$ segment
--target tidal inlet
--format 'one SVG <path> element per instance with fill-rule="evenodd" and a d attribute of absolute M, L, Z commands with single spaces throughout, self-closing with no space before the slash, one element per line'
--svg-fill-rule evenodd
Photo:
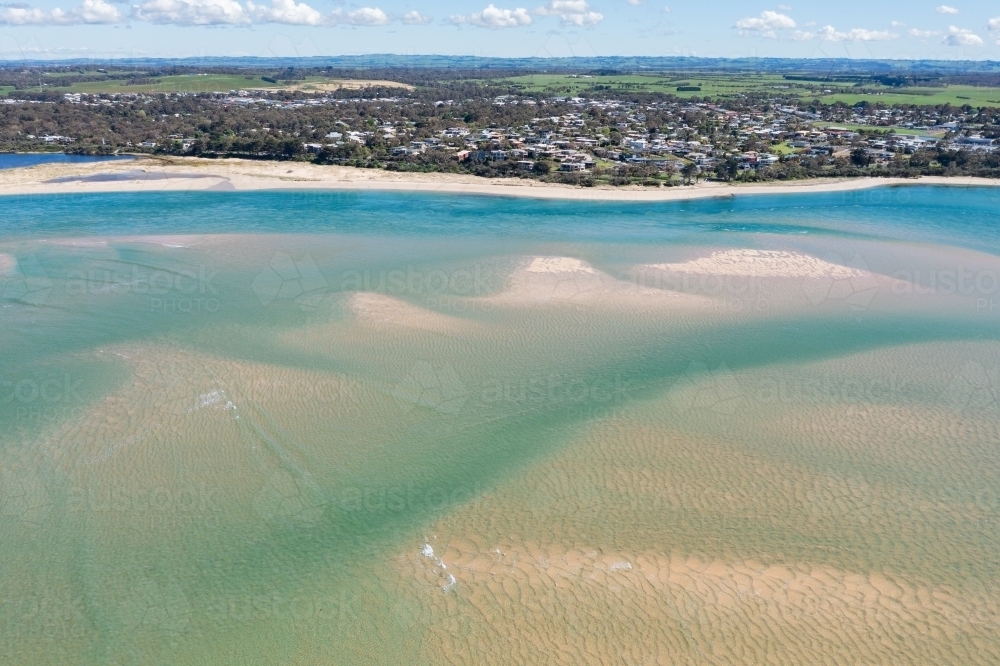
<path fill-rule="evenodd" d="M 0 650 L 4 664 L 981 664 L 1000 664 L 1000 237 L 995 194 L 987 189 L 911 187 L 854 193 L 767 195 L 672 203 L 579 202 L 367 192 L 151 192 L 4 197 L 0 226 Z"/>

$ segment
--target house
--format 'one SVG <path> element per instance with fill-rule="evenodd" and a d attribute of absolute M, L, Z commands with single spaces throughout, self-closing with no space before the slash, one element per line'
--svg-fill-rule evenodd
<path fill-rule="evenodd" d="M 628 157 L 625 162 L 632 164 L 647 165 L 651 165 L 656 167 L 662 171 L 673 169 L 679 169 L 684 163 L 679 160 L 667 157 Z"/>
<path fill-rule="evenodd" d="M 774 164 L 779 161 L 779 156 L 768 153 L 758 153 L 754 151 L 749 151 L 738 156 L 738 164 L 740 169 L 760 169 Z"/>
<path fill-rule="evenodd" d="M 956 139 L 955 143 L 965 148 L 978 149 L 987 149 L 993 145 L 993 139 L 987 138 L 980 136 L 963 136 Z"/>

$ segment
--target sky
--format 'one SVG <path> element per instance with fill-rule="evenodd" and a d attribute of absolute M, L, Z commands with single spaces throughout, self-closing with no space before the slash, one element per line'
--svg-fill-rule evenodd
<path fill-rule="evenodd" d="M 532 57 L 611 55 L 646 56 L 690 55 L 708 57 L 820 57 L 1000 60 L 1000 2 L 958 2 L 952 5 L 910 0 L 852 0 L 797 2 L 773 5 L 733 0 L 686 2 L 671 0 L 369 0 L 356 3 L 345 0 L 24 0 L 0 0 L 0 58 L 7 60 L 77 58 L 229 56 L 277 57 L 384 53 Z"/>

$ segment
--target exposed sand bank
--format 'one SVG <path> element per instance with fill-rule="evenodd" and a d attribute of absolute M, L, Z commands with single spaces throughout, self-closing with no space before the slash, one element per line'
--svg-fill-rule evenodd
<path fill-rule="evenodd" d="M 821 259 L 797 252 L 744 249 L 713 252 L 710 256 L 679 263 L 650 264 L 643 268 L 672 272 L 699 275 L 711 275 L 749 277 L 772 277 L 848 279 L 854 277 L 870 277 L 867 271 L 828 262 Z"/>
<path fill-rule="evenodd" d="M 63 193 L 210 190 L 363 190 L 410 191 L 557 199 L 628 201 L 670 201 L 742 195 L 848 191 L 887 186 L 916 185 L 944 185 L 958 187 L 999 186 L 1000 179 L 925 177 L 917 179 L 888 178 L 827 179 L 752 185 L 733 185 L 715 182 L 703 182 L 693 186 L 666 188 L 624 187 L 578 187 L 517 178 L 487 179 L 468 175 L 407 173 L 334 166 L 321 166 L 296 162 L 275 162 L 232 159 L 168 158 L 140 158 L 134 161 L 46 164 L 0 171 L 0 195 Z"/>
<path fill-rule="evenodd" d="M 679 307 L 708 307 L 711 301 L 700 296 L 682 293 L 665 289 L 649 288 L 636 281 L 623 280 L 597 270 L 588 263 L 577 258 L 556 256 L 526 257 L 508 278 L 506 288 L 500 293 L 480 299 L 484 303 L 495 305 L 539 307 L 558 305 L 620 307 L 651 307 L 656 306 Z"/>

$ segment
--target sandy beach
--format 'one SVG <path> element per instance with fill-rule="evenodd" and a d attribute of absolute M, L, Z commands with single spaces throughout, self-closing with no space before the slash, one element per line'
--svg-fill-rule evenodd
<path fill-rule="evenodd" d="M 101 162 L 82 164 L 55 163 L 0 171 L 0 195 L 153 191 L 226 190 L 246 191 L 283 189 L 408 191 L 556 199 L 607 201 L 670 201 L 757 194 L 852 191 L 886 186 L 939 185 L 958 187 L 999 186 L 1000 180 L 977 178 L 924 177 L 917 179 L 889 178 L 817 179 L 805 181 L 744 185 L 704 182 L 689 186 L 668 188 L 624 187 L 578 187 L 517 178 L 487 179 L 462 174 L 408 173 L 335 166 L 320 166 L 306 163 L 221 159 L 139 157 L 135 161 Z"/>

